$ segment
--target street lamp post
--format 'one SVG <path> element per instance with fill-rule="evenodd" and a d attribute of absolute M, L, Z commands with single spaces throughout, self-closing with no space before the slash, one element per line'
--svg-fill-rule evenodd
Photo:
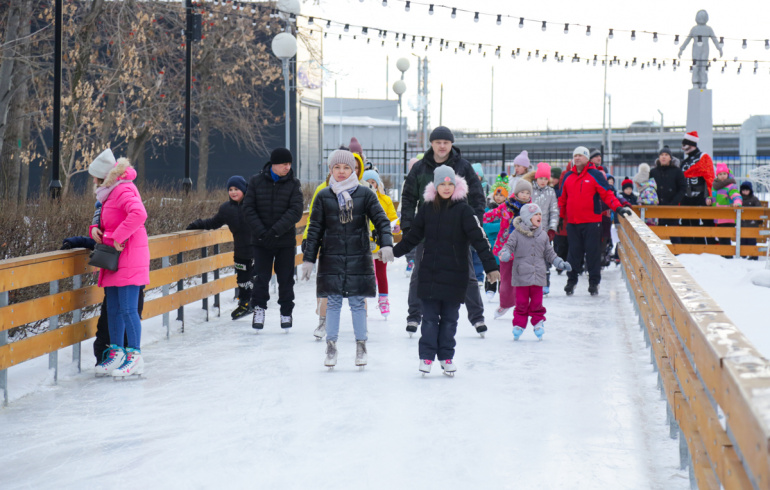
<path fill-rule="evenodd" d="M 657 111 L 660 115 L 661 117 L 661 121 L 659 135 L 659 150 L 663 148 L 663 141 L 664 121 L 664 116 L 662 112 L 658 109 Z"/>
<path fill-rule="evenodd" d="M 406 58 L 400 58 L 396 64 L 398 69 L 401 73 L 401 79 L 393 83 L 393 91 L 398 95 L 399 117 L 399 151 L 402 151 L 403 143 L 403 128 L 402 105 L 402 96 L 405 92 L 407 87 L 403 76 L 410 66 L 410 61 Z M 405 159 L 404 164 L 404 176 L 406 173 L 406 167 L 407 163 Z M 398 189 L 402 188 L 399 184 Z"/>
<path fill-rule="evenodd" d="M 62 188 L 60 177 L 60 140 L 61 132 L 60 128 L 61 116 L 61 86 L 62 82 L 61 78 L 62 66 L 62 0 L 55 0 L 55 17 L 54 21 L 55 41 L 54 46 L 55 50 L 54 55 L 54 94 L 52 152 L 51 171 L 51 181 L 49 184 L 49 191 L 51 199 L 56 199 L 60 197 Z"/>
<path fill-rule="evenodd" d="M 285 16 L 286 24 L 285 32 L 279 33 L 273 38 L 271 46 L 274 55 L 282 60 L 282 67 L 284 80 L 285 100 L 285 147 L 290 150 L 290 86 L 289 82 L 290 76 L 290 59 L 296 55 L 297 51 L 297 40 L 291 33 L 291 15 L 296 15 L 300 13 L 300 5 L 299 0 L 279 0 L 277 4 L 278 10 Z"/>

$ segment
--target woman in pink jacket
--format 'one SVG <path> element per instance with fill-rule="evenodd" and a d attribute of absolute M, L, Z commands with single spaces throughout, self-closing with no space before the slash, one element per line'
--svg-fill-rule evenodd
<path fill-rule="evenodd" d="M 141 322 L 137 308 L 140 287 L 149 284 L 149 274 L 150 258 L 148 236 L 144 225 L 147 215 L 138 190 L 133 182 L 137 174 L 127 159 L 121 158 L 116 161 L 110 150 L 106 150 L 89 166 L 89 172 L 95 179 L 97 200 L 102 204 L 99 223 L 91 226 L 90 235 L 96 242 L 112 246 L 121 252 L 116 272 L 101 268 L 97 285 L 106 289 L 109 331 L 111 344 L 105 360 L 97 367 L 97 374 L 110 374 L 119 378 L 142 373 L 144 365 L 140 350 L 141 332 Z M 123 347 L 124 333 L 129 343 Z"/>

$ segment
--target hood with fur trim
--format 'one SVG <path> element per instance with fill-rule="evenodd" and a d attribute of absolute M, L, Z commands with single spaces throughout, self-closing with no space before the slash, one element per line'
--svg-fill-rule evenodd
<path fill-rule="evenodd" d="M 538 227 L 534 229 L 534 230 L 525 225 L 521 217 L 517 216 L 513 221 L 513 225 L 514 229 L 524 235 L 529 237 L 533 237 L 539 235 L 542 230 L 542 227 Z"/>
<path fill-rule="evenodd" d="M 455 189 L 451 197 L 451 201 L 456 202 L 466 199 L 468 192 L 468 186 L 466 180 L 462 177 L 456 174 L 455 179 Z M 431 182 L 426 185 L 423 196 L 425 202 L 431 202 L 435 200 L 437 195 L 437 191 L 433 182 Z"/>
<path fill-rule="evenodd" d="M 131 165 L 127 158 L 122 157 L 118 159 L 116 165 L 108 174 L 103 183 L 95 187 L 95 191 L 98 201 L 104 203 L 107 199 L 114 188 L 121 184 L 129 183 L 133 183 L 137 176 L 136 170 Z"/>

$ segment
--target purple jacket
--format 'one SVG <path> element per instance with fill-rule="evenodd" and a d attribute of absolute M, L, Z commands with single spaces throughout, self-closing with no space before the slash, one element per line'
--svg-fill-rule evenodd
<path fill-rule="evenodd" d="M 135 169 L 131 167 L 127 159 L 121 158 L 102 184 L 97 188 L 97 198 L 102 204 L 100 229 L 104 232 L 103 240 L 106 245 L 114 246 L 115 243 L 125 243 L 125 247 L 119 256 L 118 271 L 100 270 L 98 285 L 104 287 L 135 285 L 140 286 L 149 284 L 150 255 L 147 232 L 144 225 L 147 215 L 138 190 L 133 181 L 137 175 Z M 90 231 L 96 226 L 92 225 Z"/>

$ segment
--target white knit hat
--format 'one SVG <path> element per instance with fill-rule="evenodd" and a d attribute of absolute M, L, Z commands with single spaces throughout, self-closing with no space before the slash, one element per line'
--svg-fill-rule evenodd
<path fill-rule="evenodd" d="M 585 147 L 583 146 L 579 146 L 573 151 L 572 155 L 582 155 L 586 157 L 588 159 L 590 158 L 590 154 L 589 150 Z"/>
<path fill-rule="evenodd" d="M 631 179 L 636 183 L 641 185 L 643 183 L 648 181 L 650 177 L 650 166 L 646 163 L 641 163 L 638 168 L 638 173 Z"/>
<path fill-rule="evenodd" d="M 108 148 L 98 155 L 90 165 L 88 171 L 90 175 L 100 179 L 105 179 L 109 173 L 115 166 L 117 162 L 112 151 Z"/>

